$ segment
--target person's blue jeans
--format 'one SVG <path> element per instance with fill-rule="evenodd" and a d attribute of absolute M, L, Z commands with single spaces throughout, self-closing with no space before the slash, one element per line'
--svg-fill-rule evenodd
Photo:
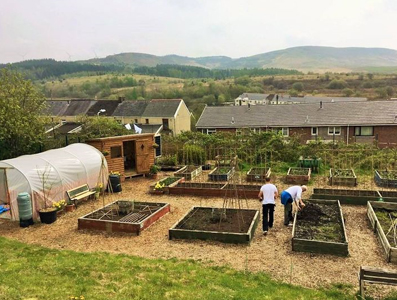
<path fill-rule="evenodd" d="M 284 191 L 283 191 L 280 196 L 281 196 L 281 201 L 284 205 L 284 225 L 287 225 L 290 224 L 288 223 L 293 221 L 292 210 L 292 206 L 293 200 L 291 196 L 288 192 Z"/>

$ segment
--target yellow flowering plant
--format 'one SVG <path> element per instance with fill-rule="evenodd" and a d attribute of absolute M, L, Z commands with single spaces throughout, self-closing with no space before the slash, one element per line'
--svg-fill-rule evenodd
<path fill-rule="evenodd" d="M 157 182 L 154 188 L 154 190 L 161 190 L 165 187 L 165 183 L 163 183 Z"/>
<path fill-rule="evenodd" d="M 97 192 L 101 192 L 103 187 L 103 183 L 97 183 L 95 190 Z"/>
<path fill-rule="evenodd" d="M 52 206 L 54 208 L 57 210 L 62 210 L 66 205 L 66 201 L 63 199 L 57 202 L 54 202 Z"/>

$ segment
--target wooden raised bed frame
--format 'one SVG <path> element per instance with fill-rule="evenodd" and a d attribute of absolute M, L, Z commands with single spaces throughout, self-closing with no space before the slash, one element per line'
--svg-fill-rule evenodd
<path fill-rule="evenodd" d="M 184 177 L 186 181 L 187 180 L 191 180 L 195 178 L 197 176 L 202 173 L 202 166 L 196 166 L 188 165 L 190 166 L 185 166 L 176 172 L 174 174 L 175 177 Z"/>
<path fill-rule="evenodd" d="M 187 239 L 212 240 L 221 242 L 225 243 L 248 244 L 250 243 L 254 235 L 257 226 L 259 222 L 259 211 L 255 210 L 243 210 L 248 211 L 255 211 L 255 215 L 251 221 L 248 231 L 244 233 L 224 232 L 212 231 L 194 230 L 180 229 L 176 228 L 179 224 L 183 222 L 186 217 L 195 209 L 203 209 L 211 211 L 214 208 L 208 207 L 193 207 L 185 216 L 176 223 L 172 227 L 169 231 L 169 240 L 178 239 Z M 232 209 L 228 208 L 227 210 L 230 211 L 231 210 L 238 211 L 238 209 Z"/>
<path fill-rule="evenodd" d="M 314 188 L 311 198 L 315 199 L 334 200 L 339 200 L 343 204 L 366 205 L 368 201 L 378 201 L 382 196 L 379 191 L 363 190 L 341 189 L 323 188 Z"/>
<path fill-rule="evenodd" d="M 332 185 L 352 186 L 356 186 L 357 184 L 357 178 L 353 169 L 333 169 L 331 168 L 329 172 L 329 184 Z M 343 171 L 351 173 L 351 176 L 346 176 L 342 177 L 338 176 L 335 176 L 335 171 Z"/>
<path fill-rule="evenodd" d="M 328 205 L 337 205 L 339 209 L 340 215 L 341 225 L 341 229 L 343 232 L 344 243 L 337 242 L 333 242 L 313 240 L 304 239 L 295 237 L 295 233 L 297 225 L 297 214 L 295 214 L 292 233 L 292 250 L 294 251 L 314 253 L 329 254 L 340 256 L 346 256 L 349 254 L 348 249 L 348 241 L 343 216 L 342 209 L 338 200 L 320 200 L 314 199 L 309 201 L 313 203 Z"/>
<path fill-rule="evenodd" d="M 287 183 L 302 184 L 306 184 L 309 182 L 311 173 L 311 169 L 309 168 L 289 168 L 289 169 L 286 176 L 286 181 Z M 300 175 L 296 174 L 295 176 L 294 172 L 298 170 L 303 172 L 301 173 L 305 172 L 305 175 Z"/>
<path fill-rule="evenodd" d="M 78 218 L 78 229 L 98 230 L 105 231 L 110 233 L 115 232 L 121 232 L 130 233 L 138 236 L 141 232 L 170 211 L 170 206 L 168 203 L 134 202 L 134 210 L 130 213 L 120 218 L 120 216 L 110 219 L 110 215 L 99 219 L 94 217 L 95 215 L 99 216 L 106 213 L 108 211 L 113 212 L 115 206 L 118 206 L 118 202 L 121 201 L 125 202 L 125 200 L 118 200 L 90 213 Z M 149 206 L 148 212 L 144 213 L 141 212 L 139 216 L 137 214 L 140 207 L 144 207 Z"/>
<path fill-rule="evenodd" d="M 379 221 L 375 213 L 374 208 L 383 208 L 397 211 L 397 203 L 383 202 L 374 202 L 370 201 L 367 205 L 367 215 L 372 229 L 377 236 L 381 243 L 383 249 L 385 253 L 387 262 L 397 263 L 397 248 L 391 246 Z"/>
<path fill-rule="evenodd" d="M 270 177 L 270 173 L 271 174 L 270 168 L 260 167 L 252 167 L 247 173 L 246 180 L 249 182 L 265 182 L 265 179 Z"/>
<path fill-rule="evenodd" d="M 377 185 L 381 187 L 396 188 L 397 188 L 397 172 L 396 170 L 385 171 L 381 171 L 375 170 L 374 180 Z M 396 179 L 389 179 L 384 177 L 385 173 L 389 173 L 395 175 L 395 177 Z"/>
<path fill-rule="evenodd" d="M 218 173 L 218 170 L 221 168 L 227 168 L 225 167 L 216 167 L 215 169 L 211 171 L 208 175 L 209 180 L 212 181 L 228 181 L 234 172 L 234 168 L 229 168 L 229 171 L 226 173 Z"/>

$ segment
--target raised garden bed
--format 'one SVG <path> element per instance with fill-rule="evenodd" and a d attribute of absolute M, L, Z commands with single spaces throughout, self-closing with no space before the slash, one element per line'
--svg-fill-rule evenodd
<path fill-rule="evenodd" d="M 318 173 L 321 165 L 321 158 L 305 157 L 304 159 L 303 156 L 300 156 L 298 163 L 299 167 L 305 168 L 309 168 L 311 169 L 313 173 Z"/>
<path fill-rule="evenodd" d="M 262 185 L 242 184 L 227 184 L 224 189 L 228 191 L 230 191 L 225 195 L 235 195 L 235 191 L 237 191 L 237 193 L 238 197 L 243 198 L 241 199 L 248 198 L 252 198 L 257 199 L 261 186 Z"/>
<path fill-rule="evenodd" d="M 260 167 L 252 167 L 247 173 L 246 180 L 249 182 L 265 182 L 265 179 L 269 177 L 271 173 L 270 168 Z"/>
<path fill-rule="evenodd" d="M 367 207 L 367 215 L 372 228 L 380 241 L 385 253 L 387 261 L 393 263 L 397 263 L 397 246 L 395 238 L 395 230 L 397 215 L 397 203 L 383 202 L 368 202 Z"/>
<path fill-rule="evenodd" d="M 182 168 L 181 166 L 165 165 L 160 165 L 161 172 L 162 171 L 177 171 Z"/>
<path fill-rule="evenodd" d="M 309 168 L 289 168 L 289 169 L 286 176 L 286 183 L 303 184 L 307 184 L 310 179 L 311 171 L 311 169 Z"/>
<path fill-rule="evenodd" d="M 378 191 L 368 190 L 363 190 L 341 189 L 333 189 L 331 188 L 327 189 L 323 188 L 314 188 L 311 198 L 316 199 L 320 199 L 339 200 L 343 204 L 366 205 L 368 201 L 378 201 L 382 196 Z"/>
<path fill-rule="evenodd" d="M 392 188 L 397 188 L 397 171 L 395 170 L 387 170 L 383 171 L 375 170 L 375 173 L 374 178 L 375 182 L 378 186 Z"/>
<path fill-rule="evenodd" d="M 380 195 L 382 196 L 382 200 L 385 202 L 397 202 L 397 191 L 387 191 L 379 190 Z"/>
<path fill-rule="evenodd" d="M 213 197 L 221 197 L 225 195 L 225 191 L 223 189 L 226 185 L 226 183 L 201 183 L 187 182 L 183 183 L 179 182 L 178 184 L 169 188 L 169 194 L 190 195 L 198 196 Z"/>
<path fill-rule="evenodd" d="M 197 176 L 202 173 L 202 166 L 196 166 L 190 165 L 182 168 L 176 172 L 174 174 L 175 177 L 184 177 L 186 181 L 187 180 L 191 180 L 195 178 Z"/>
<path fill-rule="evenodd" d="M 100 209 L 94 211 L 78 219 L 78 229 L 99 230 L 109 232 L 124 232 L 139 235 L 143 229 L 144 230 L 164 215 L 170 211 L 170 205 L 167 203 L 140 202 L 124 200 L 118 200 L 107 205 Z"/>
<path fill-rule="evenodd" d="M 348 243 L 341 206 L 338 200 L 311 200 L 306 202 L 306 206 L 295 215 L 293 227 L 292 240 L 292 250 L 294 251 L 316 253 L 337 255 L 338 256 L 348 256 Z"/>
<path fill-rule="evenodd" d="M 154 194 L 169 194 L 169 188 L 178 184 L 178 182 L 182 180 L 182 178 L 174 177 L 167 177 L 163 179 L 150 186 L 149 193 Z"/>
<path fill-rule="evenodd" d="M 355 186 L 357 185 L 357 178 L 353 169 L 332 169 L 331 167 L 330 171 L 329 180 L 329 184 L 332 185 Z"/>
<path fill-rule="evenodd" d="M 208 175 L 209 180 L 212 181 L 228 181 L 231 177 L 234 172 L 234 168 L 226 167 L 216 167 L 215 169 L 211 171 Z"/>
<path fill-rule="evenodd" d="M 246 209 L 229 209 L 202 207 L 193 207 L 188 213 L 169 230 L 169 239 L 189 239 L 212 240 L 228 243 L 242 243 L 247 244 L 251 241 L 259 221 L 259 211 Z"/>

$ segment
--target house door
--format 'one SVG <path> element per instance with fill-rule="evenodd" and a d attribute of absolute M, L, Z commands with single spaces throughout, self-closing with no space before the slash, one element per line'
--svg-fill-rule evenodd
<path fill-rule="evenodd" d="M 137 173 L 149 173 L 150 164 L 152 159 L 152 163 L 155 163 L 154 162 L 151 156 L 153 156 L 154 151 L 153 150 L 153 141 L 148 139 L 144 139 L 144 140 L 135 141 L 136 161 L 136 169 Z"/>
<path fill-rule="evenodd" d="M 124 142 L 123 143 L 124 165 L 125 172 L 137 171 L 136 170 L 136 160 L 135 145 L 135 141 L 126 141 Z"/>

